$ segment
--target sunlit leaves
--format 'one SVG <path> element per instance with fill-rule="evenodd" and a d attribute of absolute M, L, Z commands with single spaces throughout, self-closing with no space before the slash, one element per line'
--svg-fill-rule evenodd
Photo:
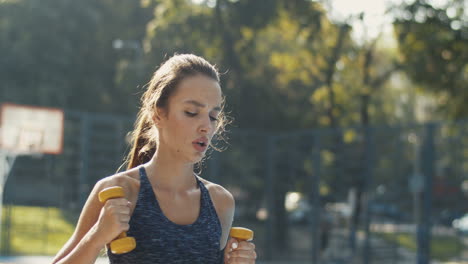
<path fill-rule="evenodd" d="M 452 103 L 439 106 L 452 117 L 456 118 L 468 115 L 468 108 L 464 100 L 468 97 L 465 87 L 468 83 L 465 72 L 468 62 L 468 24 L 459 22 L 466 16 L 464 9 L 463 1 L 448 1 L 446 8 L 432 6 L 421 1 L 399 7 L 394 13 L 399 14 L 403 13 L 408 15 L 399 18 L 395 23 L 395 32 L 399 41 L 399 48 L 406 71 L 414 81 L 423 85 L 427 91 L 431 91 L 438 96 L 443 96 L 444 91 L 449 93 Z"/>

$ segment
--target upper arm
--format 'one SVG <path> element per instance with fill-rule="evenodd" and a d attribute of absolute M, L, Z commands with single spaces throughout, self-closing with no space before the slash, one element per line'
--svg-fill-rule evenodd
<path fill-rule="evenodd" d="M 102 179 L 96 183 L 87 200 L 82 210 L 77 224 L 74 232 L 70 238 L 67 242 L 57 254 L 54 260 L 55 262 L 66 256 L 75 248 L 82 239 L 88 232 L 96 223 L 99 217 L 103 204 L 99 200 L 98 196 L 99 192 L 108 187 L 115 186 L 121 186 L 125 188 L 123 189 L 130 190 L 131 188 L 129 182 L 130 177 L 128 177 L 125 175 L 115 175 Z"/>
<path fill-rule="evenodd" d="M 233 220 L 235 208 L 235 202 L 234 198 L 230 192 L 224 188 L 218 185 L 214 184 L 210 190 L 210 196 L 211 196 L 219 219 L 221 224 L 222 229 L 221 244 L 221 249 L 225 247 L 229 236 L 229 232 L 231 228 Z"/>
<path fill-rule="evenodd" d="M 105 188 L 105 180 L 100 180 L 94 187 L 89 196 L 82 210 L 77 224 L 73 234 L 67 242 L 57 254 L 55 258 L 54 257 L 54 262 L 59 260 L 68 255 L 77 245 L 85 235 L 97 221 L 99 216 L 102 205 L 98 199 L 98 194 L 101 190 Z"/>

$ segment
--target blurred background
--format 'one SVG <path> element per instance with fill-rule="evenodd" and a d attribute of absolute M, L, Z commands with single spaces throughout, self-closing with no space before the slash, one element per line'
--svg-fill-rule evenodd
<path fill-rule="evenodd" d="M 64 109 L 64 146 L 61 155 L 20 155 L 4 179 L 0 245 L 0 263 L 18 263 L 20 256 L 54 256 L 71 235 L 85 200 L 98 180 L 117 171 L 129 149 L 126 134 L 132 130 L 142 91 L 159 64 L 175 53 L 195 53 L 216 64 L 222 75 L 222 89 L 226 96 L 227 110 L 233 121 L 224 140 L 216 142 L 223 152 L 211 152 L 201 168 L 201 176 L 224 186 L 234 194 L 236 201 L 234 225 L 253 228 L 260 263 L 468 263 L 468 0 L 395 0 L 391 1 L 293 0 L 0 0 L 0 102 Z"/>

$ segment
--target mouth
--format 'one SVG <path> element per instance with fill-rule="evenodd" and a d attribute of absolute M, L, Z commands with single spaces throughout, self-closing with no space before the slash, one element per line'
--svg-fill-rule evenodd
<path fill-rule="evenodd" d="M 202 137 L 192 142 L 193 145 L 196 150 L 200 152 L 204 152 L 207 148 L 208 144 L 208 138 L 204 137 Z"/>
<path fill-rule="evenodd" d="M 195 142 L 195 144 L 197 144 L 202 147 L 206 147 L 208 145 L 204 142 Z"/>

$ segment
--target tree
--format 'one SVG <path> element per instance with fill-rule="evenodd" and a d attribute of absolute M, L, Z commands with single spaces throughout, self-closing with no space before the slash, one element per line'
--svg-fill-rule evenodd
<path fill-rule="evenodd" d="M 132 89 L 123 91 L 115 89 L 116 64 L 119 60 L 118 52 L 112 48 L 112 41 L 118 38 L 140 37 L 144 34 L 145 10 L 139 6 L 138 2 L 127 2 L 124 8 L 122 1 L 113 0 L 101 1 L 58 1 L 48 0 L 39 2 L 31 0 L 4 1 L 0 7 L 0 54 L 1 59 L 0 66 L 1 90 L 2 100 L 19 103 L 104 112 L 125 113 L 135 109 L 136 99 L 130 104 L 125 99 Z M 126 18 L 122 15 L 129 10 L 134 10 Z M 137 15 L 139 19 L 129 18 Z"/>
<path fill-rule="evenodd" d="M 462 118 L 468 116 L 468 107 L 466 103 L 468 99 L 468 93 L 466 89 L 468 82 L 468 23 L 468 14 L 466 8 L 466 0 L 449 0 L 445 6 L 437 7 L 424 0 L 418 0 L 411 4 L 404 4 L 393 9 L 396 18 L 394 24 L 395 33 L 398 40 L 400 54 L 404 71 L 409 75 L 414 82 L 421 85 L 421 88 L 436 95 L 438 99 L 438 105 L 444 114 L 453 119 Z"/>

